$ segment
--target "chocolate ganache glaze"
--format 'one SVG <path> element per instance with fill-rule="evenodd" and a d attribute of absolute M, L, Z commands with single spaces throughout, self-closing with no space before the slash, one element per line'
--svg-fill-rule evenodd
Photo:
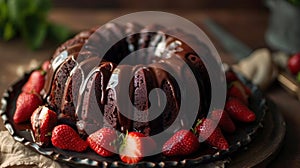
<path fill-rule="evenodd" d="M 188 93 L 199 91 L 200 99 L 199 109 L 197 117 L 200 118 L 207 114 L 211 98 L 211 86 L 209 76 L 204 64 L 198 55 L 184 42 L 199 44 L 200 42 L 194 37 L 178 29 L 168 29 L 162 26 L 154 25 L 145 27 L 135 23 L 129 23 L 122 25 L 111 23 L 104 26 L 102 33 L 98 33 L 96 28 L 86 31 L 80 33 L 70 40 L 61 45 L 55 52 L 51 60 L 51 65 L 48 70 L 43 95 L 47 102 L 49 107 L 58 113 L 60 122 L 69 124 L 77 128 L 80 133 L 85 134 L 89 134 L 97 130 L 102 127 L 112 127 L 122 132 L 131 131 L 137 131 L 149 135 L 154 135 L 168 128 L 172 125 L 171 131 L 175 131 L 185 126 L 187 121 L 184 114 L 178 114 L 181 104 L 181 98 Z M 131 34 L 115 43 L 103 56 L 103 60 L 99 58 L 102 48 L 101 44 L 113 39 L 119 39 L 124 33 Z M 193 87 L 180 91 L 178 82 L 189 82 L 191 75 L 195 76 L 197 82 L 194 86 L 200 88 L 197 90 Z M 161 101 L 164 98 L 159 94 L 152 94 L 151 91 L 158 93 L 157 88 L 165 93 L 166 102 L 163 109 Z M 129 96 L 125 104 L 120 96 L 119 92 L 124 92 Z M 129 64 L 120 64 L 129 54 L 132 60 Z M 163 110 L 157 112 L 149 110 L 153 105 Z M 176 81 L 172 73 L 180 77 L 180 81 Z M 176 33 L 176 37 L 171 36 L 169 32 Z M 148 100 L 151 93 L 153 97 L 153 101 Z M 188 69 L 191 69 L 192 73 L 189 73 Z M 181 120 L 174 120 L 179 117 Z M 128 76 L 133 77 L 128 80 Z"/>

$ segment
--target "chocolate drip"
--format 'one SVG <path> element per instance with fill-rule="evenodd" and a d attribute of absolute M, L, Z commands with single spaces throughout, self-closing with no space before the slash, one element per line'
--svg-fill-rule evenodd
<path fill-rule="evenodd" d="M 81 82 L 88 74 L 94 67 L 98 65 L 99 59 L 96 57 L 92 57 L 79 64 L 75 67 L 73 69 L 70 73 L 70 74 L 66 82 L 64 92 L 62 97 L 61 108 L 60 107 L 62 114 L 64 114 L 70 116 L 72 116 L 71 120 L 75 122 L 77 120 L 77 116 L 75 114 L 75 105 L 77 105 L 78 95 L 80 88 Z"/>
<path fill-rule="evenodd" d="M 137 66 L 133 69 L 135 69 L 134 78 L 134 106 L 135 106 L 134 110 L 133 119 L 134 119 L 133 126 L 135 131 L 141 132 L 147 136 L 151 134 L 150 121 L 149 115 L 150 115 L 148 110 L 150 106 L 149 101 L 149 93 L 152 88 L 153 88 L 151 78 L 152 78 L 151 73 L 147 68 L 139 66 Z"/>
<path fill-rule="evenodd" d="M 155 122 L 157 122 L 157 120 L 162 120 L 162 125 L 164 130 L 168 128 L 169 128 L 170 124 L 171 126 L 175 120 L 178 116 L 178 114 L 180 107 L 180 90 L 177 84 L 175 79 L 170 76 L 168 72 L 171 72 L 170 68 L 169 71 L 166 66 L 162 64 L 154 64 L 152 69 L 156 76 L 157 84 L 157 86 L 163 90 L 166 96 L 167 102 L 165 108 L 161 114 Z M 174 129 L 176 128 L 177 129 L 172 131 L 175 131 L 181 127 L 180 123 L 176 123 Z M 168 71 L 166 71 L 162 69 L 166 69 Z"/>
<path fill-rule="evenodd" d="M 78 105 L 79 108 L 77 108 L 76 113 L 78 116 L 78 120 L 82 122 L 82 123 L 89 124 L 95 128 L 92 129 L 99 128 L 103 125 L 102 120 L 103 120 L 102 113 L 104 110 L 104 105 L 103 101 L 101 104 L 101 99 L 103 99 L 104 95 L 103 87 L 105 87 L 108 82 L 109 77 L 111 74 L 113 69 L 113 65 L 109 63 L 101 63 L 100 67 L 95 68 L 91 70 L 86 79 L 84 79 L 83 85 L 82 85 L 80 90 L 83 89 L 85 90 L 81 91 L 78 100 L 80 101 Z M 92 130 L 90 129 L 89 129 L 84 126 L 84 129 Z"/>
<path fill-rule="evenodd" d="M 175 82 L 170 82 L 173 80 L 164 80 L 161 87 L 165 93 L 167 98 L 167 102 L 166 107 L 162 114 L 163 119 L 163 123 L 164 129 L 168 128 L 171 124 L 172 125 L 175 120 L 178 116 L 179 109 L 179 105 L 177 102 L 179 101 L 176 96 L 175 89 L 178 89 L 178 87 L 175 87 Z M 180 125 L 177 125 L 178 128 L 180 128 Z"/>
<path fill-rule="evenodd" d="M 128 118 L 132 118 L 132 108 L 131 110 L 128 102 L 124 102 L 124 97 L 121 96 L 125 94 L 128 94 L 126 91 L 131 91 L 132 86 L 132 82 L 128 82 L 130 86 L 126 86 L 126 82 L 125 81 L 131 76 L 132 70 L 130 66 L 120 65 L 113 71 L 113 72 L 108 83 L 106 94 L 107 96 L 107 100 L 105 105 L 104 106 L 104 125 L 106 126 L 115 128 L 124 133 L 128 130 L 128 131 L 132 130 L 132 121 Z M 124 83 L 119 83 L 122 81 Z M 129 93 L 130 98 L 131 93 Z M 121 91 L 123 92 L 125 93 L 121 93 Z"/>
<path fill-rule="evenodd" d="M 78 53 L 72 53 L 74 54 L 68 56 L 66 60 L 63 60 L 63 63 L 60 64 L 57 69 L 52 63 L 52 67 L 57 70 L 55 70 L 55 74 L 53 78 L 50 95 L 48 96 L 47 100 L 51 108 L 55 109 L 58 112 L 62 111 L 61 110 L 61 105 L 63 101 L 62 96 L 64 94 L 66 86 L 66 83 L 69 76 L 73 70 L 73 68 L 77 66 L 78 64 L 77 60 L 76 60 L 78 56 L 85 57 L 85 55 L 78 55 Z M 68 111 L 67 111 L 66 115 L 71 116 L 72 116 L 72 112 Z M 75 117 L 70 117 L 73 118 Z"/>
<path fill-rule="evenodd" d="M 110 77 L 112 73 L 115 68 L 116 65 L 112 63 L 108 62 L 103 62 L 105 63 L 102 63 L 99 70 L 100 76 L 100 83 L 97 85 L 99 85 L 99 89 L 101 93 L 99 95 L 95 95 L 99 97 L 97 99 L 102 113 L 104 112 L 105 96 L 106 87 L 107 87 Z"/>
<path fill-rule="evenodd" d="M 47 97 L 50 93 L 53 81 L 53 79 L 57 69 L 59 68 L 64 61 L 68 59 L 68 53 L 69 52 L 65 51 L 61 53 L 56 57 L 57 58 L 51 60 L 51 65 L 48 69 L 46 77 L 46 81 L 42 92 L 43 96 L 44 99 L 48 98 Z"/>
<path fill-rule="evenodd" d="M 101 121 L 102 117 L 101 111 L 99 107 L 97 99 L 97 95 L 101 94 L 100 90 L 101 89 L 97 87 L 100 82 L 99 71 L 95 71 L 87 80 L 87 82 L 85 86 L 85 91 L 83 92 L 82 105 L 81 112 L 78 113 L 78 118 L 82 120 L 87 124 L 84 129 L 89 134 L 90 134 L 101 128 L 103 124 L 102 123 Z"/>
<path fill-rule="evenodd" d="M 79 53 L 81 49 L 83 44 L 75 44 L 75 45 L 67 47 L 66 48 L 66 49 L 59 54 L 53 56 L 52 60 L 51 61 L 51 65 L 49 69 L 48 70 L 46 77 L 46 82 L 42 94 L 43 92 L 43 97 L 46 98 L 50 93 L 52 85 L 56 72 L 62 65 L 66 61 L 70 58 L 68 57 L 74 56 L 74 58 L 73 58 L 75 62 L 77 62 L 79 61 L 75 59 L 82 58 L 80 59 L 84 59 L 92 56 L 91 55 L 90 53 Z"/>
<path fill-rule="evenodd" d="M 107 127 L 111 127 L 117 129 L 118 129 L 119 125 L 118 120 L 118 114 L 116 102 L 116 94 L 114 90 L 110 89 L 108 89 L 107 94 L 107 102 L 105 106 L 104 107 L 104 126 Z"/>
<path fill-rule="evenodd" d="M 73 82 L 72 77 L 69 77 L 66 82 L 64 93 L 62 97 L 61 108 L 61 113 L 68 116 L 71 116 L 71 120 L 74 121 L 76 121 L 75 111 L 75 107 L 73 101 L 72 84 Z"/>
<path fill-rule="evenodd" d="M 42 122 L 42 121 L 39 117 L 42 111 L 43 107 L 41 106 L 39 107 L 37 108 L 39 109 L 35 109 L 39 112 L 35 113 L 34 112 L 34 116 L 32 116 L 35 121 L 33 126 L 32 124 L 33 129 L 35 130 L 34 133 L 34 140 L 37 144 L 41 146 L 43 145 L 47 145 L 49 144 L 44 144 L 42 143 L 40 138 L 41 134 L 40 126 Z"/>
<path fill-rule="evenodd" d="M 170 36 L 167 39 L 166 43 L 167 43 L 166 47 L 168 51 L 171 56 L 171 58 L 176 58 L 173 56 L 177 56 L 183 60 L 189 67 L 192 71 L 197 81 L 197 84 L 194 86 L 198 86 L 200 98 L 204 98 L 205 97 L 206 98 L 200 101 L 198 117 L 199 119 L 208 113 L 211 97 L 211 88 L 209 76 L 204 64 L 202 60 L 188 44 L 192 44 L 195 46 L 203 48 L 204 44 L 202 44 L 194 37 L 190 35 L 185 33 L 178 29 L 174 29 L 172 30 L 168 30 L 169 32 L 176 33 L 177 38 Z M 173 64 L 177 65 L 178 64 L 174 63 L 173 59 L 167 59 L 163 61 L 167 61 L 169 65 Z M 203 49 L 208 56 L 209 56 L 209 54 L 206 50 L 208 49 Z M 188 43 L 182 43 L 184 42 L 182 41 L 186 42 Z M 182 64 L 181 66 L 177 66 L 179 67 L 183 66 Z M 189 80 L 189 78 L 186 79 Z M 187 75 L 182 75 L 185 76 Z"/>
<path fill-rule="evenodd" d="M 48 102 L 51 108 L 55 109 L 58 112 L 60 112 L 60 108 L 62 100 L 62 96 L 65 88 L 65 84 L 68 77 L 72 69 L 75 67 L 76 63 L 74 57 L 76 58 L 77 55 L 73 55 L 75 56 L 68 57 L 65 61 L 55 72 L 55 74 L 52 85 L 51 92 L 48 98 Z"/>
<path fill-rule="evenodd" d="M 206 115 L 209 110 L 210 103 L 211 99 L 211 85 L 209 75 L 205 66 L 199 56 L 192 54 L 187 54 L 186 57 L 186 59 L 194 73 L 196 77 L 199 90 L 200 97 L 205 97 L 205 99 L 201 100 L 200 103 L 201 113 L 197 113 L 199 114 L 198 118 L 200 118 Z"/>

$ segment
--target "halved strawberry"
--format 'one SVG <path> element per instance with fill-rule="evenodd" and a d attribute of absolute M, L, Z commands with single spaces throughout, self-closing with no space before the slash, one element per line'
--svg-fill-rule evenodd
<path fill-rule="evenodd" d="M 210 118 L 215 121 L 219 119 L 219 123 L 218 124 L 221 129 L 227 132 L 232 133 L 236 130 L 235 124 L 234 123 L 231 119 L 227 112 L 227 111 L 219 109 L 218 109 L 211 111 L 211 115 Z"/>
<path fill-rule="evenodd" d="M 111 128 L 108 128 L 104 127 L 106 128 L 101 128 L 101 129 L 88 136 L 87 141 L 89 145 L 89 147 L 101 156 L 106 157 L 114 155 L 115 152 L 116 154 L 116 148 L 117 148 L 115 143 L 117 139 L 117 136 L 116 131 Z"/>
<path fill-rule="evenodd" d="M 228 143 L 224 136 L 223 135 L 221 130 L 218 126 L 216 127 L 215 128 L 216 124 L 213 120 L 209 119 L 201 119 L 197 124 L 195 130 L 197 134 L 198 138 L 199 141 L 202 142 L 204 141 L 210 145 L 217 148 L 221 150 L 227 150 L 229 147 Z"/>
<path fill-rule="evenodd" d="M 256 117 L 255 113 L 250 110 L 246 105 L 242 103 L 239 99 L 235 98 L 230 98 L 226 101 L 225 108 L 225 109 L 232 118 L 242 122 L 246 122 L 246 123 L 255 121 Z"/>
<path fill-rule="evenodd" d="M 34 92 L 38 94 L 40 94 L 40 93 L 44 86 L 45 82 L 45 71 L 41 70 L 36 70 L 32 72 L 28 80 L 25 84 L 22 89 L 23 92 L 27 92 L 29 93 Z"/>
<path fill-rule="evenodd" d="M 163 146 L 162 151 L 164 155 L 169 156 L 184 155 L 188 155 L 193 153 L 199 149 L 200 145 L 200 144 L 197 138 L 191 131 L 187 130 L 178 130 Z"/>
<path fill-rule="evenodd" d="M 53 145 L 54 146 L 61 149 L 73 151 L 81 152 L 86 150 L 88 146 L 87 142 L 81 139 L 78 133 L 71 127 L 67 125 L 64 124 L 56 126 L 53 130 L 52 133 L 51 141 Z"/>
<path fill-rule="evenodd" d="M 143 159 L 143 157 L 148 155 L 149 154 L 156 148 L 156 144 L 154 140 L 149 137 L 147 137 L 143 134 L 138 132 L 129 132 L 125 137 L 122 144 L 119 149 L 119 154 L 122 161 L 126 163 L 133 164 L 138 162 Z"/>
<path fill-rule="evenodd" d="M 31 123 L 34 135 L 35 142 L 39 145 L 42 146 L 47 146 L 50 144 L 51 140 L 51 135 L 52 131 L 56 124 L 57 120 L 57 114 L 53 111 L 49 109 L 50 108 L 43 106 L 39 106 L 34 112 L 31 117 Z"/>
<path fill-rule="evenodd" d="M 37 107 L 38 108 L 43 103 L 41 97 L 38 95 L 34 93 L 29 93 L 23 92 L 18 96 L 16 104 L 16 109 L 13 117 L 13 121 L 18 124 L 29 120 L 31 116 Z"/>

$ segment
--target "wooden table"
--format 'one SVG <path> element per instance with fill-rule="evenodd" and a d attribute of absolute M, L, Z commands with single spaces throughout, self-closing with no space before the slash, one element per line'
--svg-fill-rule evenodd
<path fill-rule="evenodd" d="M 253 48 L 258 48 L 266 46 L 264 39 L 264 34 L 266 30 L 268 21 L 268 11 L 256 10 L 202 10 L 200 11 L 167 11 L 177 14 L 190 20 L 204 29 L 215 45 L 223 61 L 232 64 L 234 62 L 229 53 L 226 52 L 218 42 L 208 31 L 203 24 L 203 20 L 209 17 L 213 19 L 246 44 Z M 278 83 L 275 82 L 265 93 L 267 97 L 273 101 L 284 116 L 287 124 L 287 131 L 283 146 L 277 157 L 271 162 L 270 167 L 282 167 L 287 165 L 290 167 L 300 167 L 300 137 L 299 130 L 300 126 L 300 114 L 299 116 L 300 103 L 281 88 Z M 0 42 L 1 60 L 0 65 L 1 69 L 0 74 L 0 94 L 14 81 L 20 77 L 24 71 L 28 70 L 38 64 L 42 61 L 50 57 L 56 47 L 56 45 L 50 43 L 44 46 L 41 50 L 34 52 L 29 50 L 21 40 L 14 40 L 8 43 Z M 112 19 L 125 14 L 135 12 L 126 10 L 120 11 L 99 10 L 99 11 L 63 9 L 54 9 L 50 15 L 50 20 L 67 25 L 74 30 L 78 31 L 89 28 L 96 25 L 101 25 Z M 2 122 L 0 124 L 0 130 L 4 130 Z"/>

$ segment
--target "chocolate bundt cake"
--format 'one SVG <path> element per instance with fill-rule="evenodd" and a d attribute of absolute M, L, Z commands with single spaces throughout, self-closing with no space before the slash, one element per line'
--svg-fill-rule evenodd
<path fill-rule="evenodd" d="M 191 43 L 199 43 L 196 38 L 180 30 L 174 29 L 168 29 L 158 25 L 144 27 L 138 24 L 130 23 L 123 25 L 109 23 L 102 27 L 100 34 L 96 28 L 87 31 L 81 32 L 72 39 L 64 43 L 55 51 L 48 69 L 43 95 L 46 100 L 49 107 L 58 113 L 60 122 L 66 123 L 76 126 L 79 132 L 89 134 L 97 130 L 102 127 L 112 127 L 122 132 L 131 131 L 137 131 L 149 135 L 154 135 L 172 126 L 171 130 L 175 131 L 185 126 L 187 121 L 183 113 L 180 117 L 178 113 L 181 105 L 181 98 L 187 93 L 195 90 L 192 88 L 186 88 L 180 91 L 178 81 L 170 72 L 180 77 L 181 81 L 189 81 L 191 75 L 195 76 L 199 90 L 200 102 L 198 114 L 198 118 L 205 116 L 209 108 L 211 97 L 211 87 L 208 73 L 201 59 L 186 42 Z M 100 45 L 121 38 L 103 55 L 104 48 Z M 131 58 L 130 63 L 122 64 L 122 60 L 128 56 Z M 128 96 L 128 100 L 121 96 L 120 92 L 124 92 Z M 149 110 L 152 106 L 163 110 L 159 111 Z M 161 104 L 164 96 L 166 101 L 164 108 Z M 161 95 L 157 89 L 163 90 L 165 96 Z M 129 35 L 125 38 L 121 37 L 123 33 Z M 191 70 L 192 74 L 188 73 L 187 69 Z M 174 123 L 179 116 L 179 122 Z M 176 37 L 169 35 L 176 33 Z M 129 80 L 128 76 L 133 76 Z M 153 99 L 150 102 L 151 95 Z"/>

